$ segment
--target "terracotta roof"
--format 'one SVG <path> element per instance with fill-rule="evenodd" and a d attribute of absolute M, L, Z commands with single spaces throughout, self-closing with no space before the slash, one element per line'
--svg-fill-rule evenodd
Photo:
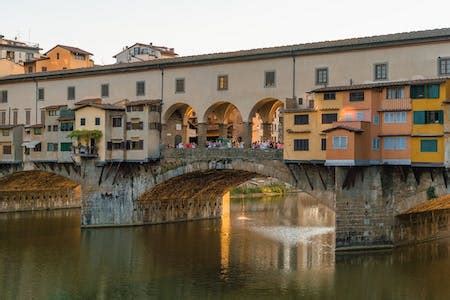
<path fill-rule="evenodd" d="M 340 86 L 334 86 L 324 87 L 312 90 L 310 93 L 333 92 L 345 91 L 352 90 L 363 90 L 367 89 L 380 88 L 394 86 L 403 86 L 419 84 L 436 83 L 442 83 L 446 81 L 450 77 L 440 77 L 442 78 L 422 79 L 414 80 L 394 81 L 374 82 L 376 83 L 359 84 Z"/>
<path fill-rule="evenodd" d="M 130 101 L 126 103 L 126 106 L 143 105 L 161 105 L 162 101 L 159 99 L 155 99 L 153 100 L 142 100 Z"/>
<path fill-rule="evenodd" d="M 92 103 L 96 104 L 100 104 L 102 103 L 102 99 L 100 98 L 87 98 L 89 99 L 84 99 L 79 101 L 74 104 L 75 106 L 88 104 L 92 104 Z"/>
<path fill-rule="evenodd" d="M 165 68 L 192 65 L 201 65 L 215 63 L 246 61 L 279 57 L 290 57 L 294 55 L 309 55 L 338 52 L 394 46 L 397 46 L 429 42 L 450 41 L 450 28 L 438 29 L 382 35 L 369 37 L 355 38 L 284 46 L 208 54 L 170 58 L 131 63 L 115 64 L 96 67 L 53 71 L 42 74 L 38 73 L 6 76 L 0 79 L 0 83 L 4 83 L 14 81 L 31 81 L 36 78 L 41 79 L 66 78 L 72 76 L 85 76 L 126 71 L 131 72 L 153 69 Z"/>
<path fill-rule="evenodd" d="M 89 107 L 93 107 L 105 110 L 117 110 L 124 111 L 125 109 L 124 107 L 112 105 L 113 104 L 102 104 L 88 103 L 86 104 L 77 106 L 73 108 L 74 111 L 78 110 L 82 108 Z"/>
<path fill-rule="evenodd" d="M 36 62 L 37 61 L 50 59 L 48 58 L 50 57 L 42 56 L 38 58 L 35 58 L 25 61 L 24 64 L 28 64 Z"/>
<path fill-rule="evenodd" d="M 27 128 L 44 128 L 44 125 L 42 124 L 33 124 L 35 125 L 30 125 L 24 126 Z"/>
<path fill-rule="evenodd" d="M 162 53 L 167 54 L 171 54 L 176 56 L 179 55 L 174 52 L 174 48 L 164 47 L 166 46 L 158 46 L 151 44 L 140 43 L 138 42 L 129 47 L 127 47 L 112 57 L 114 58 L 118 57 L 116 56 L 136 46 L 142 46 L 156 49 Z"/>
<path fill-rule="evenodd" d="M 341 129 L 353 132 L 360 133 L 364 132 L 364 130 L 359 128 L 356 128 L 344 125 L 337 125 L 330 128 L 323 130 L 325 133 L 340 129 Z"/>
<path fill-rule="evenodd" d="M 52 105 L 44 107 L 43 108 L 43 109 L 48 110 L 56 110 L 58 109 L 67 107 L 67 105 Z"/>
<path fill-rule="evenodd" d="M 426 202 L 420 204 L 408 210 L 404 213 L 400 214 L 403 215 L 407 214 L 420 213 L 430 211 L 449 209 L 450 209 L 450 195 L 446 195 L 436 199 L 430 200 Z"/>
<path fill-rule="evenodd" d="M 45 54 L 46 56 L 49 52 L 58 47 L 60 47 L 69 51 L 73 53 L 75 53 L 87 55 L 94 55 L 91 53 L 86 51 L 79 48 L 70 46 L 62 45 L 58 44 L 46 52 Z"/>

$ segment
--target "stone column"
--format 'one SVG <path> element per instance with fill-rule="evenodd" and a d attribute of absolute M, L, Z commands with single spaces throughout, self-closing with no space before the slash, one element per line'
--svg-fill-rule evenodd
<path fill-rule="evenodd" d="M 200 148 L 204 148 L 206 144 L 207 138 L 207 128 L 208 124 L 206 123 L 198 123 L 197 132 L 198 141 L 198 145 Z"/>
<path fill-rule="evenodd" d="M 251 148 L 252 140 L 252 123 L 250 122 L 243 122 L 243 133 L 242 140 L 244 144 L 244 148 Z"/>
<path fill-rule="evenodd" d="M 228 124 L 219 124 L 219 137 L 222 138 L 227 138 L 228 136 L 228 132 L 227 127 L 228 129 Z"/>
<path fill-rule="evenodd" d="M 263 141 L 267 141 L 272 139 L 272 124 L 270 123 L 262 123 L 262 127 L 263 133 L 262 137 Z"/>
<path fill-rule="evenodd" d="M 171 144 L 170 143 L 170 142 L 167 135 L 168 131 L 167 124 L 161 124 L 161 139 L 160 143 L 163 145 L 163 148 L 167 148 L 167 145 Z"/>

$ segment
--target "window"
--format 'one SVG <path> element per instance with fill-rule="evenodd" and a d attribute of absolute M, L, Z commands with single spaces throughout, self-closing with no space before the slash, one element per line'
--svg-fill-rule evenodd
<path fill-rule="evenodd" d="M 1 111 L 0 114 L 0 125 L 5 125 L 6 123 L 6 111 Z"/>
<path fill-rule="evenodd" d="M 387 63 L 382 63 L 380 64 L 375 64 L 374 67 L 374 79 L 377 80 L 387 80 L 388 78 L 388 67 Z"/>
<path fill-rule="evenodd" d="M 56 110 L 48 110 L 48 115 L 51 116 L 57 116 L 58 115 L 58 111 Z"/>
<path fill-rule="evenodd" d="M 438 151 L 437 140 L 435 139 L 430 139 L 428 140 L 422 139 L 420 144 L 421 150 L 419 151 L 424 152 L 436 152 Z"/>
<path fill-rule="evenodd" d="M 25 113 L 25 121 L 26 125 L 30 125 L 31 121 L 31 112 L 30 110 L 26 110 Z"/>
<path fill-rule="evenodd" d="M 33 150 L 35 152 L 41 152 L 42 150 L 42 146 L 40 142 L 39 144 L 37 144 Z"/>
<path fill-rule="evenodd" d="M 379 116 L 377 112 L 373 117 L 373 121 L 374 125 L 378 125 L 379 123 Z"/>
<path fill-rule="evenodd" d="M 372 139 L 372 149 L 378 151 L 380 148 L 380 138 L 376 138 Z"/>
<path fill-rule="evenodd" d="M 28 66 L 28 73 L 33 73 L 33 67 L 32 66 Z"/>
<path fill-rule="evenodd" d="M 60 54 L 58 53 L 56 55 L 58 61 L 60 58 Z"/>
<path fill-rule="evenodd" d="M 97 117 L 95 119 L 95 125 L 98 126 L 100 125 L 100 119 L 101 118 Z"/>
<path fill-rule="evenodd" d="M 4 145 L 3 148 L 3 154 L 6 155 L 11 155 L 12 153 L 12 149 L 11 145 Z"/>
<path fill-rule="evenodd" d="M 295 139 L 294 142 L 294 151 L 309 151 L 309 140 L 307 139 Z"/>
<path fill-rule="evenodd" d="M 42 128 L 34 128 L 33 132 L 35 136 L 36 135 L 41 135 L 42 133 Z"/>
<path fill-rule="evenodd" d="M 102 84 L 101 87 L 101 97 L 105 98 L 108 97 L 109 97 L 109 84 Z"/>
<path fill-rule="evenodd" d="M 327 149 L 326 145 L 327 144 L 326 142 L 326 138 L 322 138 L 321 141 L 321 149 L 322 151 L 326 151 L 326 147 Z"/>
<path fill-rule="evenodd" d="M 175 92 L 178 93 L 184 93 L 185 91 L 185 80 L 184 78 L 180 78 L 175 80 Z"/>
<path fill-rule="evenodd" d="M 71 86 L 72 87 L 68 87 L 67 94 L 67 100 L 75 100 L 75 87 Z"/>
<path fill-rule="evenodd" d="M 126 149 L 129 150 L 143 150 L 143 145 L 144 141 L 142 140 L 136 141 L 132 141 L 128 140 L 127 142 L 126 140 Z"/>
<path fill-rule="evenodd" d="M 269 88 L 275 87 L 276 85 L 276 75 L 275 71 L 267 71 L 266 70 L 265 75 L 264 87 Z"/>
<path fill-rule="evenodd" d="M 47 72 L 47 67 L 43 67 L 41 68 L 42 72 Z"/>
<path fill-rule="evenodd" d="M 133 112 L 131 111 L 135 112 L 138 111 L 136 112 L 140 112 L 144 111 L 144 106 L 142 105 L 136 105 L 132 106 L 127 106 L 127 112 Z"/>
<path fill-rule="evenodd" d="M 228 75 L 219 75 L 218 78 L 218 84 L 217 88 L 219 91 L 222 90 L 228 90 Z"/>
<path fill-rule="evenodd" d="M 39 88 L 38 91 L 38 100 L 43 101 L 45 98 L 45 92 L 44 88 Z"/>
<path fill-rule="evenodd" d="M 309 115 L 305 114 L 306 115 L 295 115 L 294 118 L 294 124 L 296 125 L 300 125 L 309 124 Z"/>
<path fill-rule="evenodd" d="M 61 143 L 60 146 L 60 151 L 63 152 L 70 152 L 72 149 L 72 143 L 67 143 L 67 142 L 65 143 Z"/>
<path fill-rule="evenodd" d="M 58 151 L 58 144 L 56 143 L 47 143 L 47 151 L 52 152 L 54 152 Z"/>
<path fill-rule="evenodd" d="M 86 119 L 84 118 L 80 118 L 80 126 L 85 126 L 86 124 Z"/>
<path fill-rule="evenodd" d="M 143 130 L 144 128 L 144 123 L 142 122 L 127 122 L 127 130 Z"/>
<path fill-rule="evenodd" d="M 363 101 L 364 99 L 364 91 L 353 91 L 355 92 L 350 92 L 350 95 L 349 100 L 352 101 Z"/>
<path fill-rule="evenodd" d="M 387 88 L 386 93 L 386 99 L 403 99 L 404 97 L 404 88 L 402 87 L 390 87 L 392 88 Z"/>
<path fill-rule="evenodd" d="M 41 124 L 45 124 L 45 119 L 46 113 L 45 109 L 42 109 L 41 112 L 40 121 L 41 119 Z"/>
<path fill-rule="evenodd" d="M 443 111 L 441 110 L 439 111 L 416 111 L 415 110 L 413 120 L 414 118 L 414 124 L 443 124 Z"/>
<path fill-rule="evenodd" d="M 15 110 L 13 112 L 13 125 L 17 125 L 18 123 L 18 112 L 19 111 Z"/>
<path fill-rule="evenodd" d="M 316 85 L 324 85 L 328 84 L 328 68 L 320 68 L 316 69 Z"/>
<path fill-rule="evenodd" d="M 115 127 L 122 127 L 122 118 L 120 117 L 113 117 L 112 120 L 112 126 Z"/>
<path fill-rule="evenodd" d="M 385 137 L 384 140 L 384 150 L 405 150 L 406 148 L 406 137 Z"/>
<path fill-rule="evenodd" d="M 7 103 L 8 101 L 8 92 L 7 90 L 3 90 L 1 91 L 0 92 L 0 103 Z"/>
<path fill-rule="evenodd" d="M 2 132 L 2 136 L 9 136 L 9 130 L 7 129 L 3 129 Z"/>
<path fill-rule="evenodd" d="M 357 121 L 364 121 L 365 117 L 365 112 L 358 111 L 357 113 L 356 111 L 356 117 Z"/>
<path fill-rule="evenodd" d="M 60 129 L 62 132 L 73 131 L 73 123 L 71 122 L 63 122 L 62 124 L 61 122 Z"/>
<path fill-rule="evenodd" d="M 384 112 L 384 123 L 388 123 L 386 124 L 393 123 L 406 123 L 406 119 L 407 113 L 405 112 Z"/>
<path fill-rule="evenodd" d="M 324 93 L 324 100 L 335 100 L 336 98 L 336 93 L 334 92 L 327 92 L 329 93 Z"/>
<path fill-rule="evenodd" d="M 410 88 L 411 99 L 432 98 L 434 99 L 439 98 L 440 90 L 439 92 L 440 86 L 439 84 L 429 84 L 427 85 L 414 85 L 410 87 Z"/>
<path fill-rule="evenodd" d="M 56 132 L 58 131 L 58 125 L 53 125 L 53 131 Z"/>
<path fill-rule="evenodd" d="M 136 95 L 139 96 L 144 96 L 145 94 L 145 81 L 137 81 L 136 84 Z"/>
<path fill-rule="evenodd" d="M 337 121 L 337 113 L 329 113 L 325 114 L 322 114 L 322 124 L 330 124 Z"/>
<path fill-rule="evenodd" d="M 334 136 L 333 139 L 333 149 L 343 150 L 347 149 L 348 139 L 346 136 Z"/>
<path fill-rule="evenodd" d="M 107 145 L 107 149 L 110 150 L 120 150 L 124 148 L 124 143 L 122 142 L 108 142 Z"/>
<path fill-rule="evenodd" d="M 53 131 L 52 130 L 52 126 L 50 125 L 48 125 L 47 130 L 49 132 Z"/>
<path fill-rule="evenodd" d="M 440 58 L 438 59 L 439 71 L 439 75 L 450 75 L 450 58 L 446 57 L 448 58 Z"/>

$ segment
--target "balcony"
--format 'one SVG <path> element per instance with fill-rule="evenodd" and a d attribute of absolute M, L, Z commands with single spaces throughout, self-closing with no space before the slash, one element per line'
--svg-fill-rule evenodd
<path fill-rule="evenodd" d="M 95 146 L 90 146 L 80 145 L 76 147 L 72 147 L 73 149 L 73 154 L 82 158 L 97 158 L 98 156 L 98 148 Z"/>

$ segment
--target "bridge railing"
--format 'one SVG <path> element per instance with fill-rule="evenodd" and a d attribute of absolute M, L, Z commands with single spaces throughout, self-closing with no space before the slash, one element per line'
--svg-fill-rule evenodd
<path fill-rule="evenodd" d="M 229 148 L 219 149 L 221 148 L 201 148 L 189 149 L 167 148 L 162 150 L 161 154 L 163 159 L 175 159 L 198 160 L 204 160 L 225 159 L 229 158 L 232 159 L 261 160 L 283 160 L 283 150 L 279 149 L 251 149 Z"/>

